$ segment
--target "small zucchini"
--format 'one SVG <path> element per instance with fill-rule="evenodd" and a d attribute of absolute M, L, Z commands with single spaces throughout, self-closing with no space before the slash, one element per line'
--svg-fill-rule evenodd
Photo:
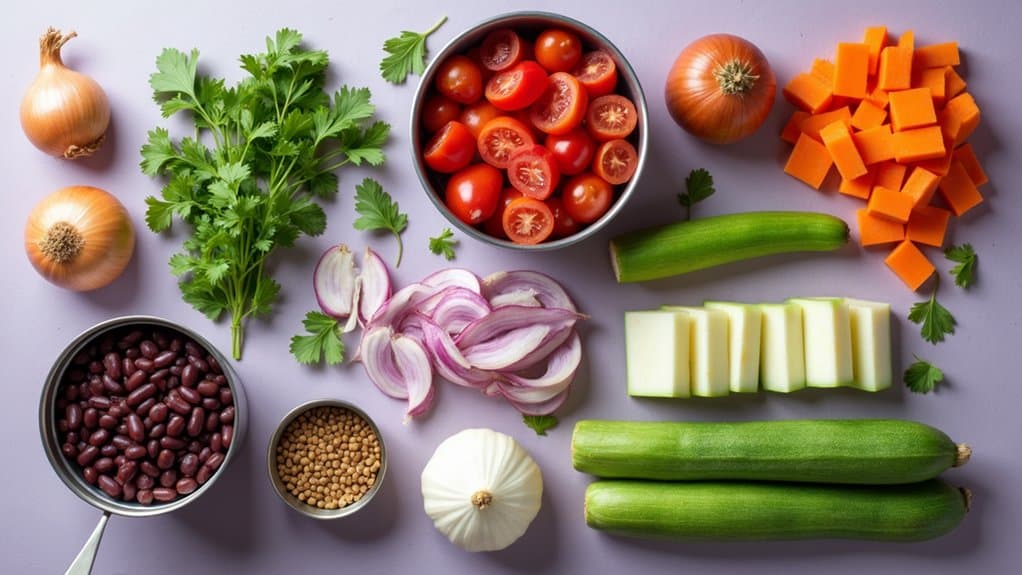
<path fill-rule="evenodd" d="M 695 422 L 636 422 L 585 420 L 576 423 L 572 439 L 572 459 L 575 469 L 598 477 L 667 480 L 748 480 L 859 484 L 894 484 L 918 482 L 935 477 L 948 468 L 963 465 L 972 453 L 968 446 L 956 444 L 942 432 L 924 424 L 906 420 L 851 419 L 847 420 L 797 420 L 729 423 Z"/>
<path fill-rule="evenodd" d="M 629 233 L 613 239 L 610 244 L 612 264 L 618 283 L 643 281 L 672 276 L 736 261 L 774 254 L 807 251 L 829 251 L 838 249 L 848 241 L 849 231 L 847 224 L 839 218 L 822 213 L 773 211 L 732 214 L 697 219 Z"/>
<path fill-rule="evenodd" d="M 812 484 L 737 482 L 693 482 L 671 483 L 619 480 L 601 480 L 590 484 L 585 495 L 585 522 L 591 528 L 630 536 L 693 539 L 754 540 L 821 539 L 833 538 L 890 541 L 920 541 L 938 537 L 953 530 L 968 512 L 970 497 L 968 490 L 957 488 L 937 479 L 919 483 L 894 486 L 847 486 Z"/>

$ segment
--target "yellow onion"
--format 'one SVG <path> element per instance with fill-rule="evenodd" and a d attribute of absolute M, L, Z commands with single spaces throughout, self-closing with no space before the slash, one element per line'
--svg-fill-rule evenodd
<path fill-rule="evenodd" d="M 75 32 L 64 34 L 50 27 L 40 39 L 40 70 L 22 100 L 20 108 L 20 118 L 23 130 L 30 141 L 39 149 L 51 155 L 71 159 L 92 155 L 101 145 L 110 120 L 109 102 L 103 90 L 92 78 L 68 68 L 63 64 L 60 51 L 64 44 L 76 36 Z"/>
<path fill-rule="evenodd" d="M 134 230 L 126 209 L 116 198 L 104 190 L 87 186 L 74 186 L 61 189 L 48 196 L 36 205 L 28 219 L 25 230 L 25 249 L 31 263 L 42 276 L 55 285 L 76 291 L 87 291 L 105 286 L 118 277 L 126 267 L 133 253 L 135 242 Z"/>

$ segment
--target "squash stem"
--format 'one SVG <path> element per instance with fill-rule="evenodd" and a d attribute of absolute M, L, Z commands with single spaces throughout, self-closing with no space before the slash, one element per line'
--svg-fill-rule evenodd
<path fill-rule="evenodd" d="M 969 445 L 963 443 L 957 445 L 955 459 L 953 463 L 953 467 L 959 467 L 966 464 L 971 457 L 972 451 Z"/>

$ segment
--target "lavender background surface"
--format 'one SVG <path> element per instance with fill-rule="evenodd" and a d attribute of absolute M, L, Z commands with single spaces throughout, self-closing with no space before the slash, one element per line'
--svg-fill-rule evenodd
<path fill-rule="evenodd" d="M 36 413 L 40 390 L 51 361 L 74 335 L 101 320 L 124 314 L 157 314 L 196 329 L 223 350 L 230 350 L 229 326 L 208 321 L 182 301 L 165 262 L 182 241 L 180 234 L 154 235 L 143 227 L 144 197 L 157 192 L 160 184 L 139 173 L 139 149 L 151 127 L 164 125 L 146 82 L 162 47 L 200 48 L 202 70 L 238 79 L 237 55 L 262 49 L 264 36 L 285 25 L 302 30 L 309 45 L 330 50 L 332 82 L 371 86 L 380 117 L 394 125 L 385 169 L 343 171 L 339 198 L 327 206 L 329 231 L 276 254 L 271 264 L 284 289 L 272 318 L 249 323 L 244 360 L 235 364 L 248 391 L 251 426 L 240 457 L 202 500 L 174 514 L 150 519 L 112 518 L 99 554 L 95 573 L 578 573 L 669 572 L 746 574 L 1017 573 L 1022 554 L 1017 531 L 1022 508 L 1019 407 L 1022 389 L 1017 373 L 1022 272 L 1019 262 L 1018 154 L 1022 147 L 1022 115 L 1018 111 L 1021 4 L 1009 0 L 980 2 L 645 2 L 391 2 L 266 1 L 178 2 L 11 2 L 0 24 L 0 45 L 7 56 L 0 105 L 4 186 L 0 233 L 4 374 L 0 449 L 3 477 L 0 493 L 0 571 L 13 574 L 63 573 L 100 515 L 75 497 L 50 470 L 38 438 Z M 554 274 L 592 317 L 583 328 L 587 357 L 558 428 L 545 438 L 535 436 L 509 406 L 448 384 L 441 385 L 434 411 L 422 420 L 402 426 L 403 405 L 378 393 L 358 366 L 311 370 L 294 363 L 286 348 L 305 311 L 314 308 L 310 277 L 317 255 L 330 244 L 370 245 L 390 261 L 396 250 L 392 238 L 353 231 L 352 187 L 371 172 L 410 214 L 404 263 L 393 275 L 401 286 L 449 264 L 426 251 L 427 238 L 445 227 L 414 177 L 408 146 L 408 117 L 416 79 L 401 88 L 384 83 L 377 70 L 383 40 L 404 29 L 425 29 L 444 13 L 451 19 L 428 43 L 436 50 L 461 30 L 496 13 L 526 8 L 554 10 L 582 20 L 605 33 L 629 57 L 645 88 L 652 120 L 648 163 L 633 201 L 608 230 L 580 245 L 554 253 L 529 255 L 505 251 L 463 238 L 456 263 L 482 275 L 502 269 L 532 268 Z M 989 201 L 953 224 L 952 241 L 973 243 L 981 257 L 978 283 L 968 294 L 945 281 L 939 297 L 960 321 L 957 334 L 934 348 L 903 317 L 920 296 L 910 293 L 881 263 L 885 253 L 851 246 L 835 254 L 763 259 L 642 285 L 615 285 L 606 255 L 606 241 L 616 233 L 679 218 L 675 195 L 690 168 L 706 167 L 714 174 L 719 193 L 696 209 L 697 215 L 764 209 L 820 210 L 852 220 L 857 200 L 812 191 L 780 171 L 788 147 L 776 137 L 792 108 L 780 98 L 762 130 L 746 141 L 723 148 L 700 143 L 673 125 L 664 107 L 662 89 L 667 70 L 682 47 L 702 34 L 727 31 L 751 39 L 767 54 L 781 85 L 818 57 L 831 57 L 837 41 L 858 41 L 866 25 L 885 24 L 895 34 L 912 27 L 920 44 L 957 40 L 963 50 L 964 74 L 985 118 L 972 141 L 993 182 L 982 190 Z M 931 423 L 976 449 L 972 463 L 946 477 L 975 491 L 975 507 L 957 531 L 937 541 L 909 545 L 837 541 L 745 544 L 647 542 L 608 537 L 583 526 L 582 494 L 590 479 L 570 469 L 570 429 L 579 418 L 738 420 L 813 417 L 898 417 Z M 670 402 L 632 400 L 625 395 L 622 311 L 672 303 L 697 304 L 703 300 L 774 301 L 797 295 L 836 295 L 884 300 L 893 303 L 896 369 L 903 369 L 915 353 L 944 367 L 948 382 L 937 395 L 917 396 L 898 388 L 877 395 L 844 390 Z M 545 475 L 544 508 L 525 536 L 511 548 L 494 554 L 463 554 L 436 532 L 420 506 L 419 473 L 438 442 L 460 429 L 482 425 L 512 434 L 533 454 Z M 363 407 L 381 426 L 390 451 L 390 469 L 378 499 L 356 517 L 323 524 L 296 514 L 275 497 L 265 474 L 265 446 L 278 420 L 296 404 L 319 397 L 345 398 Z M 126 204 L 138 229 L 137 254 L 122 279 L 95 293 L 75 294 L 51 286 L 34 273 L 22 252 L 25 216 L 39 199 L 61 186 L 86 183 L 110 190 Z M 81 34 L 65 48 L 65 62 L 98 80 L 110 96 L 114 116 L 107 145 L 95 158 L 75 163 L 54 160 L 36 151 L 22 135 L 15 110 L 37 67 L 37 37 L 49 24 Z M 943 274 L 951 266 L 933 250 L 928 251 Z M 179 135 L 184 124 L 168 123 Z"/>

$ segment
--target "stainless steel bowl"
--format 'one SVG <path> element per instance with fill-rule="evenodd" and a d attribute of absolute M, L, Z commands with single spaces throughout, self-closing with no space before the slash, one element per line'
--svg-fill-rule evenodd
<path fill-rule="evenodd" d="M 381 488 L 387 468 L 387 453 L 383 436 L 374 421 L 361 409 L 346 401 L 331 399 L 320 399 L 306 402 L 296 407 L 286 414 L 278 425 L 269 442 L 267 450 L 267 468 L 270 480 L 278 496 L 293 509 L 309 517 L 322 520 L 342 518 L 355 513 L 367 505 Z M 288 491 L 279 476 L 276 460 L 276 448 L 284 431 L 293 420 L 306 411 L 318 407 L 335 407 L 349 410 L 362 418 L 377 436 L 380 447 L 380 466 L 373 486 L 357 501 L 342 508 L 331 510 L 317 508 L 301 501 Z"/>
<path fill-rule="evenodd" d="M 169 320 L 157 317 L 138 315 L 118 317 L 100 323 L 79 334 L 61 353 L 51 367 L 44 384 L 39 410 L 39 423 L 43 446 L 50 464 L 64 484 L 82 500 L 104 512 L 100 522 L 67 573 L 89 573 L 105 524 L 111 514 L 133 517 L 146 517 L 168 513 L 192 503 L 209 490 L 239 453 L 247 427 L 247 406 L 245 393 L 239 378 L 227 359 L 209 341 L 190 329 Z M 190 494 L 172 501 L 144 506 L 140 504 L 113 500 L 96 487 L 88 484 L 77 470 L 75 464 L 65 458 L 60 449 L 60 439 L 56 428 L 55 405 L 58 390 L 73 357 L 85 348 L 92 340 L 114 330 L 128 326 L 144 326 L 159 327 L 176 331 L 192 339 L 214 357 L 220 365 L 232 392 L 235 406 L 234 431 L 232 442 L 220 467 L 207 482 Z"/>
<path fill-rule="evenodd" d="M 596 234 L 620 213 L 635 189 L 643 169 L 648 147 L 648 115 L 645 97 L 636 73 L 620 50 L 601 33 L 581 22 L 563 15 L 547 12 L 523 11 L 503 14 L 483 21 L 457 35 L 435 55 L 423 74 L 415 95 L 410 124 L 411 153 L 418 179 L 436 208 L 456 227 L 468 236 L 492 245 L 523 251 L 548 251 L 576 244 Z M 481 41 L 491 31 L 504 27 L 538 31 L 551 27 L 559 27 L 580 36 L 585 46 L 603 49 L 611 55 L 617 66 L 619 77 L 619 92 L 633 101 L 638 114 L 637 130 L 629 139 L 633 140 L 638 154 L 637 169 L 630 181 L 626 184 L 607 213 L 598 220 L 577 233 L 567 237 L 534 245 L 523 245 L 494 237 L 463 222 L 450 212 L 443 200 L 443 189 L 438 186 L 438 178 L 432 177 L 423 160 L 422 149 L 425 143 L 420 128 L 422 107 L 432 86 L 439 65 L 450 56 L 464 52 Z"/>

